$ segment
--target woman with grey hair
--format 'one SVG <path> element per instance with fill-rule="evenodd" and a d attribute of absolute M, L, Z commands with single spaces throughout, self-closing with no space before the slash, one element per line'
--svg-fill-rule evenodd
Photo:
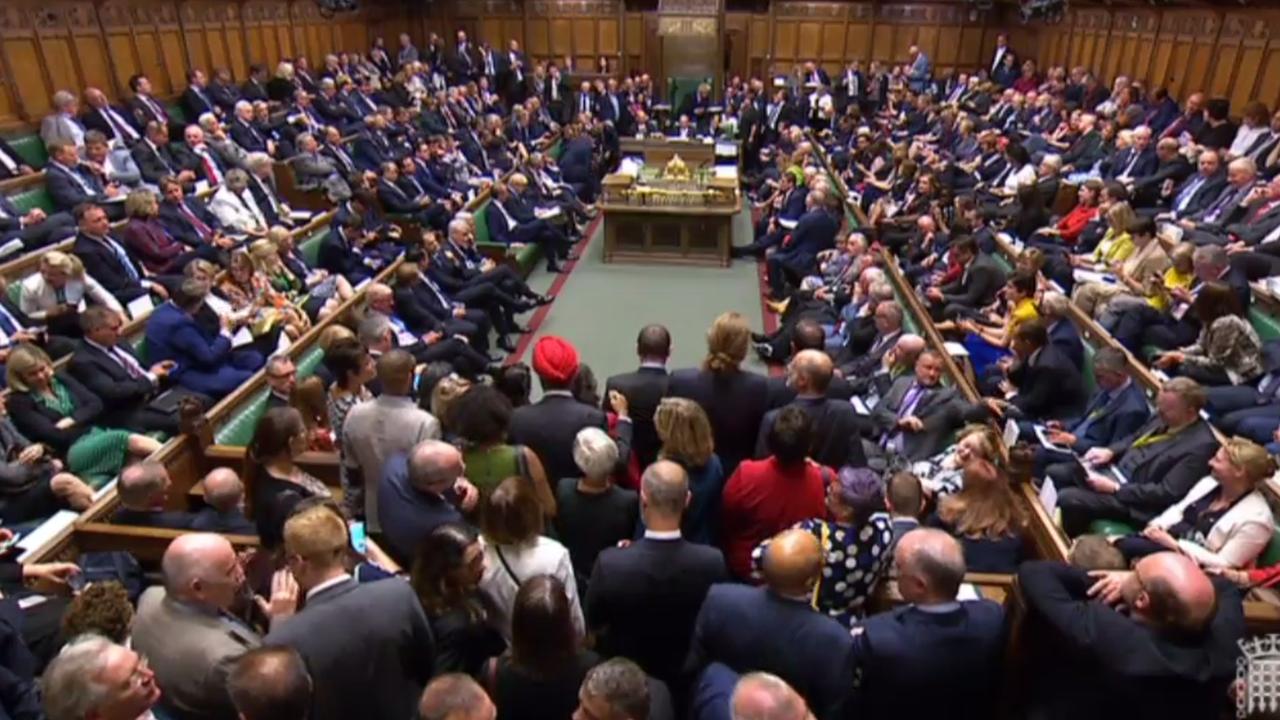
<path fill-rule="evenodd" d="M 877 472 L 867 468 L 846 467 L 832 478 L 827 490 L 827 506 L 829 519 L 815 518 L 799 522 L 793 527 L 813 533 L 821 542 L 824 558 L 821 582 L 815 586 L 811 603 L 818 610 L 847 626 L 851 626 L 862 617 L 865 606 L 879 579 L 889 565 L 888 548 L 892 542 L 893 532 L 890 516 L 884 512 L 884 485 Z M 758 574 L 769 542 L 765 540 L 753 553 L 753 562 Z"/>
<path fill-rule="evenodd" d="M 558 538 L 568 548 L 581 593 L 585 596 L 586 584 L 599 553 L 621 540 L 635 536 L 639 518 L 638 496 L 636 492 L 615 486 L 612 479 L 619 462 L 619 445 L 602 429 L 591 427 L 580 430 L 574 441 L 573 456 L 576 464 L 583 474 L 581 478 L 563 478 L 558 481 L 555 524 Z M 618 422 L 619 427 L 631 425 L 628 419 Z"/>
<path fill-rule="evenodd" d="M 239 167 L 226 171 L 225 181 L 212 198 L 209 204 L 209 209 L 218 219 L 229 234 L 247 235 L 256 238 L 265 237 L 268 230 L 268 224 L 264 214 L 248 190 L 249 179 L 247 173 Z"/>

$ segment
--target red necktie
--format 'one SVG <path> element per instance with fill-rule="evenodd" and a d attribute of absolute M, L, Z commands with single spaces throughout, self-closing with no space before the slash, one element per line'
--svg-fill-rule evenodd
<path fill-rule="evenodd" d="M 180 202 L 179 205 L 180 210 L 193 226 L 202 240 L 206 240 L 211 236 L 212 232 L 211 228 L 200 220 L 189 208 L 184 202 Z"/>

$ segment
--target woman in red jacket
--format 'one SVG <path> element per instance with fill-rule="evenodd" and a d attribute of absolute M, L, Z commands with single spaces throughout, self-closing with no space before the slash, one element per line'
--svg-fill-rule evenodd
<path fill-rule="evenodd" d="M 752 581 L 752 551 L 761 542 L 803 520 L 826 516 L 825 487 L 836 474 L 806 457 L 813 434 L 812 420 L 804 410 L 794 405 L 780 410 L 765 439 L 770 455 L 765 459 L 743 461 L 726 484 L 721 497 L 721 545 L 732 573 L 742 581 Z"/>
<path fill-rule="evenodd" d="M 1060 249 L 1063 245 L 1074 246 L 1087 225 L 1098 218 L 1099 212 L 1099 202 L 1103 186 L 1102 180 L 1090 179 L 1081 185 L 1078 192 L 1077 204 L 1053 226 L 1041 229 L 1028 244 Z"/>

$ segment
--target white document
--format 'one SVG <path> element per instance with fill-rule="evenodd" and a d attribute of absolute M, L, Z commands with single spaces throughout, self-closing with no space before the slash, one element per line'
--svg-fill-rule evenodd
<path fill-rule="evenodd" d="M 561 209 L 558 207 L 547 207 L 545 208 L 535 208 L 534 214 L 537 219 L 549 219 L 561 216 Z"/>
<path fill-rule="evenodd" d="M 951 341 L 946 341 L 944 344 L 944 348 L 949 355 L 954 358 L 959 358 L 968 357 L 969 353 L 962 343 Z"/>
<path fill-rule="evenodd" d="M 1077 282 L 1100 282 L 1112 284 L 1117 282 L 1116 278 L 1112 274 L 1081 269 L 1078 268 L 1073 270 L 1073 275 Z"/>
<path fill-rule="evenodd" d="M 1055 485 L 1051 479 L 1047 477 L 1044 480 L 1039 492 L 1039 499 L 1049 517 L 1052 518 L 1056 515 L 1058 494 Z"/>
<path fill-rule="evenodd" d="M 281 332 L 278 337 L 277 351 L 280 352 L 286 351 L 291 346 L 292 342 L 285 332 Z"/>
<path fill-rule="evenodd" d="M 714 169 L 714 177 L 718 179 L 727 179 L 736 180 L 738 177 L 737 167 L 732 165 L 726 165 L 722 166 L 716 166 Z"/>
<path fill-rule="evenodd" d="M 862 399 L 856 396 L 852 396 L 850 401 L 858 415 L 868 416 L 870 412 L 867 406 L 863 403 Z"/>
<path fill-rule="evenodd" d="M 1035 433 L 1040 442 L 1045 448 L 1061 452 L 1071 453 L 1073 451 L 1068 447 L 1056 444 L 1051 441 L 1045 427 L 1037 424 L 1034 428 Z"/>
<path fill-rule="evenodd" d="M 1016 444 L 1019 436 L 1019 429 L 1017 424 L 1012 418 L 1006 419 L 1003 436 L 1006 446 L 1011 447 Z"/>
<path fill-rule="evenodd" d="M 419 342 L 419 338 L 404 328 L 396 328 L 396 335 L 399 342 L 403 346 L 409 346 Z"/>
<path fill-rule="evenodd" d="M 252 343 L 254 339 L 251 332 L 247 326 L 242 326 L 236 331 L 231 340 L 232 348 L 238 348 Z"/>
<path fill-rule="evenodd" d="M 78 312 L 82 313 L 86 310 L 87 306 L 86 300 L 83 296 L 76 307 L 77 311 Z"/>
<path fill-rule="evenodd" d="M 781 218 L 776 222 L 782 227 L 786 229 L 794 229 L 798 224 L 798 220 L 793 220 Z"/>
<path fill-rule="evenodd" d="M 981 600 L 982 596 L 976 585 L 969 583 L 962 583 L 958 589 L 956 599 L 958 601 L 966 601 Z"/>
<path fill-rule="evenodd" d="M 143 295 L 131 301 L 127 304 L 127 310 L 131 318 L 136 320 L 150 313 L 154 308 L 154 304 L 149 294 L 143 294 Z"/>
<path fill-rule="evenodd" d="M 1118 468 L 1113 466 L 1109 470 L 1113 478 L 1121 485 L 1128 485 L 1129 480 Z"/>
<path fill-rule="evenodd" d="M 210 185 L 208 181 L 203 179 L 195 182 L 194 188 L 196 194 L 201 194 L 205 193 L 210 189 Z"/>
<path fill-rule="evenodd" d="M 291 220 L 304 222 L 310 220 L 312 216 L 311 212 L 294 210 L 288 214 Z"/>

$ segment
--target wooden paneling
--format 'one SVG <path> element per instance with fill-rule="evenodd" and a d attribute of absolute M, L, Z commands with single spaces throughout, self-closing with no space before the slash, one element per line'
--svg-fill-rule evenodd
<path fill-rule="evenodd" d="M 1164 86 L 1177 98 L 1198 91 L 1230 100 L 1234 113 L 1255 98 L 1274 108 L 1280 103 L 1280 12 L 1274 9 L 1232 10 L 1226 3 L 1217 8 L 1125 9 L 1085 8 L 1070 11 L 1059 25 L 1033 24 L 1011 28 L 1011 43 L 1016 51 L 1030 53 L 1042 65 L 1083 66 L 1098 73 L 1103 83 L 1109 83 L 1118 75 L 1127 75 L 1154 87 Z"/>
<path fill-rule="evenodd" d="M 273 66 L 280 59 L 298 52 L 307 53 L 315 64 L 327 53 L 345 50 L 366 52 L 375 27 L 406 27 L 409 7 L 398 0 L 365 0 L 359 13 L 323 18 L 312 0 L 0 0 L 0 130 L 35 124 L 50 110 L 52 93 L 64 89 L 78 92 L 94 86 L 117 98 L 127 94 L 127 78 L 138 73 L 147 74 L 160 97 L 176 94 L 184 87 L 187 72 L 198 67 L 210 75 L 216 69 L 227 68 L 238 82 L 244 78 L 250 64 L 260 62 Z"/>

